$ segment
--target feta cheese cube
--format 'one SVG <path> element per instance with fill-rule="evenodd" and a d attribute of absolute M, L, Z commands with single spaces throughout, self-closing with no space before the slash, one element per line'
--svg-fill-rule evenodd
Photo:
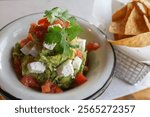
<path fill-rule="evenodd" d="M 54 25 L 51 25 L 47 28 L 52 28 L 56 26 L 59 26 L 61 28 L 63 27 L 59 24 L 52 24 Z"/>
<path fill-rule="evenodd" d="M 84 39 L 82 39 L 78 38 L 77 41 L 78 45 L 79 43 L 79 48 L 81 51 L 85 51 L 86 44 L 86 40 Z"/>
<path fill-rule="evenodd" d="M 57 68 L 57 72 L 58 76 L 62 77 L 62 76 L 66 77 L 71 75 L 72 77 L 74 73 L 73 65 L 72 64 L 72 60 L 68 60 L 65 62 Z"/>
<path fill-rule="evenodd" d="M 23 54 L 28 55 L 29 55 L 30 51 L 33 46 L 33 43 L 31 41 L 29 42 L 22 48 L 20 50 Z"/>
<path fill-rule="evenodd" d="M 54 43 L 50 44 L 46 44 L 44 41 L 43 45 L 46 49 L 53 50 L 56 45 L 56 43 L 52 44 Z"/>
<path fill-rule="evenodd" d="M 34 57 L 36 57 L 38 55 L 38 51 L 36 47 L 37 46 L 33 46 L 30 51 L 29 54 L 33 56 Z"/>
<path fill-rule="evenodd" d="M 82 63 L 82 59 L 77 56 L 76 56 L 73 61 L 72 64 L 73 64 L 73 68 L 77 70 L 79 70 Z"/>
<path fill-rule="evenodd" d="M 44 72 L 46 68 L 43 63 L 39 62 L 32 62 L 33 63 L 29 63 L 27 66 L 30 73 L 43 73 Z"/>

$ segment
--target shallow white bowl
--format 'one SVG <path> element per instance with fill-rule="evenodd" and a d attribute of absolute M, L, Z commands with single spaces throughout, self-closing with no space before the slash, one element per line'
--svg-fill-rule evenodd
<path fill-rule="evenodd" d="M 105 89 L 101 89 L 109 82 L 111 78 L 112 73 L 114 69 L 115 62 L 115 58 L 113 50 L 111 46 L 106 40 L 106 38 L 104 34 L 94 26 L 89 24 L 88 22 L 82 19 L 78 18 L 77 17 L 78 21 L 83 28 L 84 30 L 83 34 L 79 37 L 87 39 L 87 41 L 95 41 L 100 43 L 101 44 L 101 48 L 94 52 L 90 53 L 89 57 L 90 59 L 90 70 L 87 75 L 88 81 L 82 85 L 70 90 L 64 92 L 59 94 L 46 94 L 35 91 L 30 88 L 26 87 L 20 83 L 11 65 L 11 51 L 16 42 L 26 37 L 31 23 L 36 22 L 44 15 L 41 13 L 36 13 L 26 16 L 22 17 L 10 23 L 0 30 L 0 85 L 1 89 L 2 89 L 11 95 L 20 99 L 73 99 L 87 99 L 91 96 L 92 96 L 97 92 Z"/>

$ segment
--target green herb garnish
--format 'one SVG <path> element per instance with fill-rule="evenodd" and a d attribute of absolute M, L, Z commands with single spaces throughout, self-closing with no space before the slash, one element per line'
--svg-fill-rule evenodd
<path fill-rule="evenodd" d="M 69 20 L 67 19 L 70 18 L 70 15 L 69 15 L 67 10 L 62 10 L 61 8 L 57 7 L 56 7 L 51 10 L 46 10 L 45 13 L 44 17 L 46 17 L 50 23 L 52 23 L 57 19 L 59 19 L 57 18 L 64 20 L 65 21 Z"/>
<path fill-rule="evenodd" d="M 68 13 L 68 12 L 66 9 L 65 11 L 57 7 L 49 11 L 45 11 L 45 15 L 43 16 L 47 17 L 48 21 L 51 23 L 53 22 L 58 18 L 63 21 L 69 21 L 70 23 L 69 27 L 67 28 L 62 28 L 58 26 L 50 27 L 49 28 L 47 33 L 45 37 L 45 43 L 49 44 L 53 44 L 55 43 L 56 45 L 54 49 L 55 52 L 59 54 L 65 54 L 67 56 L 71 56 L 73 52 L 72 51 L 72 45 L 70 43 L 71 41 L 77 37 L 78 37 L 78 36 L 82 31 L 82 29 L 78 23 L 75 17 L 71 17 Z"/>

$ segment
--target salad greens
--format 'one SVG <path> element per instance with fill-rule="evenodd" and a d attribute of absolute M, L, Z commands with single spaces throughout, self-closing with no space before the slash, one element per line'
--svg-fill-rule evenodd
<path fill-rule="evenodd" d="M 52 21 L 58 19 L 56 18 L 61 18 L 62 20 L 69 21 L 70 23 L 70 24 L 69 28 L 62 28 L 58 26 L 52 27 L 54 28 L 50 28 L 49 27 L 48 32 L 45 37 L 45 42 L 49 44 L 57 43 L 56 44 L 58 45 L 55 47 L 55 51 L 59 53 L 60 54 L 71 55 L 72 53 L 71 48 L 70 50 L 71 45 L 69 45 L 69 41 L 70 42 L 82 32 L 82 28 L 80 26 L 77 22 L 76 18 L 75 17 L 71 17 L 68 13 L 67 11 L 63 11 L 59 8 L 57 8 L 59 7 L 55 8 L 50 11 L 46 11 L 45 13 L 45 17 L 47 17 L 51 23 L 55 21 Z"/>
<path fill-rule="evenodd" d="M 56 7 L 51 10 L 46 10 L 45 13 L 44 17 L 46 17 L 50 23 L 52 23 L 57 19 L 59 18 L 65 21 L 66 21 L 71 17 L 68 12 L 67 10 L 62 10 L 61 8 L 57 7 Z"/>

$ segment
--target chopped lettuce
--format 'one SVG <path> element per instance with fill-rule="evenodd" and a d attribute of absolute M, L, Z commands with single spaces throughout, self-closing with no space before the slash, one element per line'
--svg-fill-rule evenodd
<path fill-rule="evenodd" d="M 85 64 L 86 64 L 87 55 L 87 51 L 86 51 L 84 52 L 83 53 L 83 57 L 81 66 L 79 71 L 82 72 L 83 72 Z"/>
<path fill-rule="evenodd" d="M 21 63 L 22 70 L 22 74 L 23 76 L 28 75 L 30 74 L 28 68 L 27 69 L 27 64 L 33 60 L 33 57 L 31 56 L 25 56 L 23 57 L 22 58 L 22 62 L 21 60 L 22 64 Z"/>
<path fill-rule="evenodd" d="M 51 67 L 54 67 L 55 68 L 68 59 L 68 57 L 66 56 L 62 56 L 64 55 L 60 54 L 53 56 L 44 56 L 41 52 L 40 56 L 39 61 L 44 62 L 42 63 L 46 63 L 44 64 L 51 69 L 54 69 Z"/>
<path fill-rule="evenodd" d="M 53 81 L 54 83 L 58 85 L 61 89 L 65 90 L 71 87 L 71 85 L 73 82 L 73 78 L 70 76 L 66 77 L 56 77 Z"/>
<path fill-rule="evenodd" d="M 14 48 L 13 46 L 12 52 L 12 56 L 15 57 L 22 57 L 23 55 L 21 51 L 20 52 L 21 47 L 19 43 L 16 43 Z"/>
<path fill-rule="evenodd" d="M 63 89 L 67 89 L 71 87 L 69 86 L 71 85 L 73 81 L 72 77 L 68 76 L 69 77 L 63 77 L 60 81 L 59 85 L 57 85 Z"/>

